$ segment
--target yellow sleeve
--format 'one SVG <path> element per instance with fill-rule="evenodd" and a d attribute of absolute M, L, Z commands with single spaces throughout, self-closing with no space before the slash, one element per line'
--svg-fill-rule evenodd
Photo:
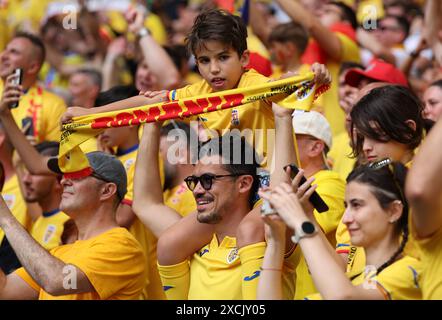
<path fill-rule="evenodd" d="M 258 282 L 263 259 L 266 247 L 266 242 L 260 242 L 250 245 L 246 246 L 238 250 L 239 257 L 241 262 L 242 282 L 242 298 L 245 300 L 256 300 L 257 288 Z"/>
<path fill-rule="evenodd" d="M 161 279 L 163 285 L 163 289 L 165 293 L 168 300 L 187 300 L 189 291 L 190 283 L 190 268 L 189 261 L 187 260 L 175 265 L 162 266 L 158 264 L 158 269 Z"/>
<path fill-rule="evenodd" d="M 330 209 L 326 212 L 318 213 L 315 209 L 314 214 L 316 219 L 329 240 L 334 243 L 335 239 L 334 235 L 340 222 L 345 209 L 344 205 L 345 187 L 345 183 L 339 178 L 337 174 L 331 171 L 321 171 L 321 174 L 315 175 L 316 179 L 315 183 L 318 185 L 317 190 L 318 193 L 323 199 Z M 333 233 L 333 239 L 330 239 L 330 233 Z"/>
<path fill-rule="evenodd" d="M 61 132 L 60 129 L 60 119 L 63 114 L 66 110 L 66 106 L 63 100 L 57 96 L 50 94 L 52 95 L 44 99 L 44 109 L 43 113 L 44 121 L 43 119 L 44 131 L 44 135 L 41 139 L 41 141 L 60 141 Z"/>
<path fill-rule="evenodd" d="M 145 27 L 148 28 L 152 35 L 152 36 L 158 44 L 163 45 L 167 44 L 167 33 L 165 28 L 159 16 L 153 13 L 150 13 L 147 17 L 144 23 Z"/>
<path fill-rule="evenodd" d="M 22 267 L 14 271 L 14 275 L 15 274 L 24 280 L 28 285 L 34 289 L 34 290 L 39 292 L 41 288 L 37 282 L 28 274 L 24 267 Z"/>
<path fill-rule="evenodd" d="M 184 86 L 184 87 L 172 90 L 169 93 L 169 100 L 177 100 L 185 98 L 192 97 L 199 95 L 205 94 L 211 92 L 210 86 L 207 83 L 204 79 L 200 81 L 190 85 Z"/>
<path fill-rule="evenodd" d="M 352 40 L 347 36 L 341 33 L 337 32 L 335 32 L 341 43 L 341 60 L 339 61 L 347 61 L 360 62 L 360 57 L 359 48 L 356 42 Z"/>
<path fill-rule="evenodd" d="M 115 237 L 109 236 L 106 241 L 97 242 L 92 245 L 86 250 L 79 252 L 70 259 L 69 263 L 77 267 L 84 272 L 98 294 L 100 298 L 104 300 L 121 291 L 124 290 L 130 300 L 136 297 L 138 297 L 145 285 L 146 276 L 145 278 L 147 260 L 141 249 L 139 244 L 129 233 L 127 237 Z M 108 247 L 111 242 L 113 247 Z"/>

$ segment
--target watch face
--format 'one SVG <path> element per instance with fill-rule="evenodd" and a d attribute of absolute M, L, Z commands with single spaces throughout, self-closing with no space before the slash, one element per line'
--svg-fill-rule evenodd
<path fill-rule="evenodd" d="M 315 231 L 315 227 L 313 223 L 307 221 L 302 223 L 302 229 L 305 234 L 313 234 Z"/>

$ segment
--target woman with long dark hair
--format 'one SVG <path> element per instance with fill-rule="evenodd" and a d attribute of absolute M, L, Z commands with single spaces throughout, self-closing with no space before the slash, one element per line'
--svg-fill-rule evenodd
<path fill-rule="evenodd" d="M 263 272 L 278 272 L 278 268 L 281 264 L 270 251 L 274 246 L 270 242 L 279 239 L 281 220 L 295 232 L 292 240 L 298 243 L 302 250 L 317 289 L 323 299 L 421 299 L 421 292 L 418 285 L 418 278 L 421 271 L 420 261 L 405 254 L 403 250 L 408 240 L 408 205 L 404 195 L 404 186 L 407 169 L 403 164 L 386 159 L 361 166 L 352 171 L 348 177 L 345 198 L 346 209 L 342 220 L 349 230 L 352 244 L 364 248 L 366 255 L 365 269 L 349 279 L 343 270 L 333 249 L 328 243 L 312 214 L 304 210 L 293 187 L 285 183 L 268 192 L 261 192 L 261 196 L 270 202 L 279 215 L 268 216 L 264 219 L 268 225 L 268 247 L 262 266 Z M 259 283 L 258 298 L 270 299 L 275 294 L 274 283 Z M 260 281 L 265 281 L 265 277 L 261 277 Z"/>

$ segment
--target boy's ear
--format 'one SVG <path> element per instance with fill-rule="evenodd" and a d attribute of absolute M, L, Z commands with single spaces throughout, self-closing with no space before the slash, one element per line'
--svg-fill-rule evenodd
<path fill-rule="evenodd" d="M 242 54 L 240 58 L 240 62 L 243 68 L 244 68 L 249 64 L 250 58 L 250 52 L 249 50 L 245 50 Z"/>

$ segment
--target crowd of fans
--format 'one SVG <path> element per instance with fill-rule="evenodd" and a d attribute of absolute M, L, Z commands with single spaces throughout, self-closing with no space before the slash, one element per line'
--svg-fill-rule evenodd
<path fill-rule="evenodd" d="M 102 1 L 0 0 L 0 298 L 9 299 L 376 299 L 442 299 L 442 180 L 436 178 L 442 169 L 442 4 L 439 0 L 274 0 Z M 307 112 L 284 108 L 276 100 L 262 99 L 236 107 L 168 121 L 106 129 L 80 145 L 90 164 L 89 170 L 78 175 L 62 172 L 57 161 L 62 125 L 78 117 L 217 93 L 232 89 L 243 89 L 312 71 L 316 88 L 327 87 Z M 312 198 L 319 196 L 328 207 L 324 212 Z"/>

